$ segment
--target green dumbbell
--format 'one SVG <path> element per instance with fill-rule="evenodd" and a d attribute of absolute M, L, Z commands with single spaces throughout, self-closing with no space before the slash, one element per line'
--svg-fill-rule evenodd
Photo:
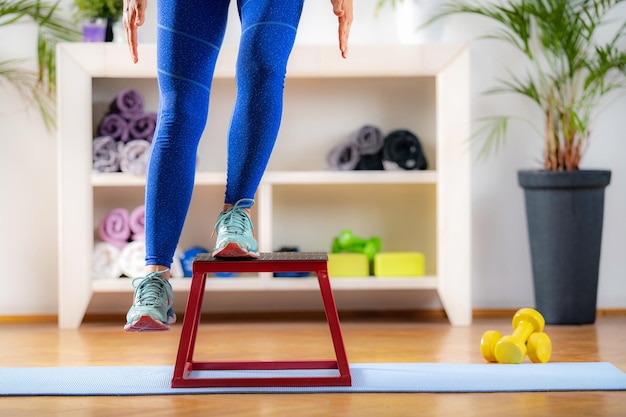
<path fill-rule="evenodd" d="M 373 260 L 375 255 L 380 251 L 382 244 L 379 237 L 373 237 L 366 239 L 355 236 L 352 231 L 348 229 L 344 229 L 340 233 L 333 241 L 332 250 L 333 253 L 345 252 L 358 253 L 362 253 L 366 255 L 369 260 Z"/>

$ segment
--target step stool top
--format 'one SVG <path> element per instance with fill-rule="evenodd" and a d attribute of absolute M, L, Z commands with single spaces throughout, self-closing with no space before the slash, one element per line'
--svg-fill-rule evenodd
<path fill-rule="evenodd" d="M 287 262 L 298 261 L 328 261 L 328 256 L 326 252 L 261 252 L 258 259 L 250 258 L 214 258 L 211 254 L 205 253 L 197 255 L 193 262 L 222 262 L 226 263 L 234 261 L 259 262 L 259 261 L 272 262 L 289 261 Z"/>

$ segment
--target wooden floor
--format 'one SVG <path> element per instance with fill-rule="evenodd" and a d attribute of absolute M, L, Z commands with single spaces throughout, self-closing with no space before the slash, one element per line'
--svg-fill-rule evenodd
<path fill-rule="evenodd" d="M 0 398 L 0 416 L 112 416 L 116 417 L 193 416 L 333 416 L 465 416 L 508 416 L 626 416 L 626 392 L 555 392 L 545 393 L 436 394 L 370 394 L 200 395 L 116 397 L 68 397 Z M 54 323 L 0 323 L 0 367 L 95 365 L 173 365 L 180 333 L 180 323 L 167 333 L 151 334 L 127 334 L 120 329 L 123 323 L 87 322 L 78 331 L 59 331 Z M 345 342 L 350 362 L 403 362 L 484 363 L 478 348 L 483 331 L 494 329 L 509 333 L 510 317 L 501 317 L 475 318 L 472 327 L 452 327 L 443 318 L 341 318 Z M 316 320 L 276 321 L 221 320 L 204 321 L 199 334 L 195 360 L 288 359 L 325 359 L 333 356 L 325 323 Z M 626 372 L 626 315 L 614 314 L 599 317 L 595 325 L 579 326 L 550 326 L 546 329 L 553 341 L 554 349 L 552 361 L 609 361 Z"/>

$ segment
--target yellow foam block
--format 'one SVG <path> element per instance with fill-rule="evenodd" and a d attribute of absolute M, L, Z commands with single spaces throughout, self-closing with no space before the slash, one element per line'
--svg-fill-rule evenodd
<path fill-rule="evenodd" d="M 330 277 L 365 277 L 370 275 L 369 261 L 366 255 L 357 253 L 328 253 L 328 272 Z"/>
<path fill-rule="evenodd" d="M 425 265 L 424 256 L 422 253 L 414 252 L 382 252 L 376 254 L 374 260 L 374 275 L 380 277 L 422 276 L 425 274 Z"/>

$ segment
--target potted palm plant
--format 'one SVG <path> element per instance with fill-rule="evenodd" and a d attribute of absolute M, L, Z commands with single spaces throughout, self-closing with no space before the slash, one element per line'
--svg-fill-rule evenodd
<path fill-rule="evenodd" d="M 550 324 L 582 324 L 595 322 L 598 278 L 602 236 L 605 188 L 610 182 L 611 170 L 581 169 L 581 161 L 590 142 L 592 121 L 610 94 L 626 86 L 626 52 L 618 48 L 626 33 L 626 22 L 609 22 L 610 11 L 626 0 L 504 0 L 496 2 L 451 1 L 444 3 L 430 22 L 455 14 L 473 14 L 491 20 L 498 29 L 486 37 L 506 42 L 521 52 L 527 64 L 523 76 L 512 73 L 490 92 L 519 94 L 529 99 L 540 111 L 541 116 L 532 124 L 539 124 L 543 137 L 542 168 L 526 169 L 518 171 L 518 182 L 524 190 L 536 305 Z M 511 116 L 497 116 L 486 120 L 480 132 L 485 139 L 481 153 L 489 153 L 505 139 Z M 611 30 L 610 36 L 597 32 Z"/>
<path fill-rule="evenodd" d="M 0 27 L 27 22 L 34 22 L 37 26 L 37 48 L 38 70 L 34 71 L 27 69 L 24 65 L 24 59 L 17 58 L 0 60 L 0 82 L 5 81 L 15 87 L 24 99 L 37 107 L 47 128 L 53 128 L 55 124 L 55 118 L 56 44 L 61 41 L 69 41 L 78 40 L 78 34 L 73 23 L 63 17 L 58 8 L 59 1 L 35 0 L 11 0 L 0 2 Z"/>

